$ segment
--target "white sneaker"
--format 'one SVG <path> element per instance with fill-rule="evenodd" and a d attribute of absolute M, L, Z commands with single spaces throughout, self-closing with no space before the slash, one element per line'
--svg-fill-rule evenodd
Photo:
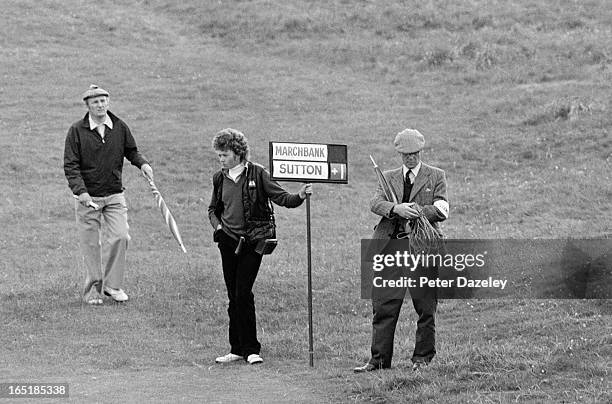
<path fill-rule="evenodd" d="M 104 286 L 104 293 L 106 296 L 110 296 L 114 301 L 119 302 L 124 302 L 128 300 L 128 295 L 121 289 L 115 289 L 108 287 Z"/>
<path fill-rule="evenodd" d="M 216 358 L 215 361 L 217 363 L 228 363 L 236 361 L 243 359 L 243 357 L 232 353 L 228 353 L 228 354 Z"/>
<path fill-rule="evenodd" d="M 252 354 L 247 357 L 247 362 L 252 365 L 254 364 L 258 364 L 263 363 L 263 360 L 260 355 L 256 354 Z"/>
<path fill-rule="evenodd" d="M 102 297 L 95 287 L 91 288 L 89 292 L 83 297 L 84 302 L 90 305 L 102 305 L 103 303 Z"/>

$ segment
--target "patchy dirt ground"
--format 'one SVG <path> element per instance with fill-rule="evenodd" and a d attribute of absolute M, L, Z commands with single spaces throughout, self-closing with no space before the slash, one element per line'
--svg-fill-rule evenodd
<path fill-rule="evenodd" d="M 0 377 L 3 381 L 26 382 L 69 382 L 69 402 L 79 403 L 84 402 L 143 402 L 218 403 L 247 402 L 268 403 L 273 402 L 310 403 L 328 401 L 325 397 L 320 395 L 310 387 L 296 384 L 267 365 L 251 366 L 245 364 L 217 365 L 203 366 L 196 364 L 191 367 L 174 367 L 166 369 L 126 369 L 98 371 L 57 369 L 25 369 L 0 372 Z M 27 402 L 31 400 L 23 399 L 18 402 Z"/>

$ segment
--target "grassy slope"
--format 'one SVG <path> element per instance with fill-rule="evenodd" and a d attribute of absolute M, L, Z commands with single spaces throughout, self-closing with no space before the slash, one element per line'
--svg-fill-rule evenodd
<path fill-rule="evenodd" d="M 367 236 L 376 219 L 366 208 L 375 180 L 366 156 L 372 152 L 386 168 L 398 164 L 388 144 L 393 134 L 407 125 L 422 129 L 429 141 L 424 159 L 447 170 L 453 215 L 444 228 L 451 237 L 587 237 L 609 235 L 612 192 L 610 186 L 610 13 L 605 2 L 463 2 L 463 7 L 435 1 L 377 4 L 365 1 L 208 2 L 155 0 L 138 2 L 22 2 L 5 6 L 6 23 L 0 26 L 1 105 L 0 132 L 0 216 L 4 225 L 0 279 L 3 379 L 40 363 L 51 374 L 159 369 L 205 363 L 225 348 L 224 289 L 205 217 L 211 175 L 217 164 L 209 146 L 211 136 L 222 127 L 242 128 L 251 140 L 253 160 L 266 162 L 268 140 L 333 142 L 349 144 L 351 184 L 341 187 L 317 186 L 313 206 L 315 324 L 318 373 L 305 371 L 306 341 L 304 253 L 304 211 L 277 209 L 282 245 L 264 264 L 256 289 L 264 354 L 290 379 L 338 399 L 395 399 L 499 401 L 604 401 L 609 398 L 610 306 L 606 301 L 446 301 L 440 306 L 438 364 L 419 378 L 405 371 L 415 316 L 406 309 L 398 332 L 396 370 L 371 377 L 355 377 L 346 371 L 368 356 L 370 304 L 359 299 L 358 239 Z M 145 186 L 135 169 L 126 167 L 133 239 L 127 285 L 135 300 L 126 307 L 105 307 L 94 313 L 76 303 L 80 283 L 71 202 L 61 170 L 64 134 L 69 124 L 84 113 L 77 94 L 92 81 L 112 91 L 112 110 L 129 122 L 142 148 L 153 160 L 158 183 L 176 217 L 190 253 L 184 257 L 165 232 Z M 125 337 L 102 338 L 98 331 L 114 327 L 129 331 Z M 102 17 L 91 23 L 87 17 L 94 12 Z"/>

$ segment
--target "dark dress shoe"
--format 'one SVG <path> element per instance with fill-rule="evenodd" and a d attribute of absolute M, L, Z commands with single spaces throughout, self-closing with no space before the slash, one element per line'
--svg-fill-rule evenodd
<path fill-rule="evenodd" d="M 366 363 L 365 365 L 360 366 L 353 369 L 355 373 L 362 373 L 374 371 L 375 371 L 381 368 L 370 363 Z"/>

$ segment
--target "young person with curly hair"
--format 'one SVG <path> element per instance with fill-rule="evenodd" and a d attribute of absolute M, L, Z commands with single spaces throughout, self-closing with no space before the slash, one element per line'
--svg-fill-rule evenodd
<path fill-rule="evenodd" d="M 223 273 L 228 295 L 229 334 L 230 352 L 215 359 L 217 363 L 226 363 L 244 359 L 250 364 L 263 363 L 260 353 L 261 346 L 257 338 L 255 306 L 252 289 L 259 270 L 266 240 L 276 239 L 272 203 L 289 208 L 299 207 L 308 195 L 312 194 L 312 184 L 303 184 L 296 195 L 285 191 L 277 182 L 270 179 L 270 175 L 264 167 L 248 160 L 249 148 L 246 137 L 239 131 L 229 128 L 218 132 L 212 141 L 212 145 L 222 167 L 213 176 L 213 192 L 208 211 L 210 222 L 214 230 L 214 240 L 218 245 L 221 256 Z"/>

